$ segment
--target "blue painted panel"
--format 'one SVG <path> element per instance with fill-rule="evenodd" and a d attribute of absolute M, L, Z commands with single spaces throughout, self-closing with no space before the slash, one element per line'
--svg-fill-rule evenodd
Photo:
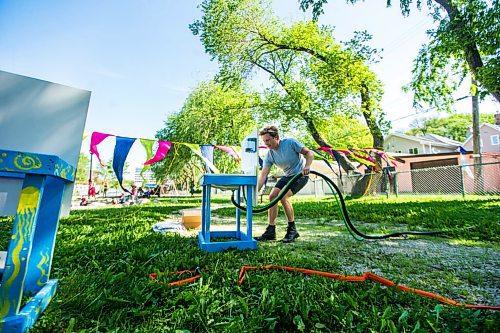
<path fill-rule="evenodd" d="M 212 231 L 211 233 L 211 237 L 214 238 L 221 238 L 226 237 L 237 238 L 237 231 L 225 230 L 223 231 Z"/>
<path fill-rule="evenodd" d="M 24 329 L 26 321 L 26 316 L 17 315 L 13 316 L 3 319 L 0 318 L 0 332 L 11 333 L 24 333 L 25 331 Z"/>
<path fill-rule="evenodd" d="M 14 151 L 0 149 L 0 171 L 18 173 L 25 173 L 56 176 L 69 181 L 74 181 L 76 173 L 76 168 L 56 156 L 52 155 L 29 153 Z"/>
<path fill-rule="evenodd" d="M 23 308 L 19 314 L 23 316 L 27 319 L 24 324 L 24 329 L 27 330 L 33 326 L 40 315 L 46 308 L 56 293 L 58 281 L 56 280 L 49 280 L 41 290 L 33 297 L 30 300 Z"/>
<path fill-rule="evenodd" d="M 201 249 L 207 252 L 216 252 L 228 249 L 246 250 L 247 249 L 255 250 L 257 247 L 257 241 L 253 240 L 248 241 L 236 241 L 220 242 L 216 242 L 201 244 Z"/>
<path fill-rule="evenodd" d="M 10 172 L 6 172 L 0 171 L 0 178 L 10 178 L 19 179 L 23 179 L 25 178 L 25 174 L 21 173 Z"/>
<path fill-rule="evenodd" d="M 49 279 L 50 271 L 59 219 L 59 215 L 64 191 L 65 183 L 62 179 L 48 176 L 46 182 L 38 214 L 38 221 L 36 226 L 28 269 L 24 286 L 24 291 L 34 294 L 44 286 Z"/>
<path fill-rule="evenodd" d="M 39 211 L 39 207 L 43 192 L 45 177 L 37 175 L 27 175 L 24 180 L 16 215 L 13 226 L 12 234 L 8 250 L 8 254 L 0 288 L 0 318 L 5 318 L 11 316 L 16 315 L 19 311 L 24 283 L 31 251 L 33 238 Z"/>
<path fill-rule="evenodd" d="M 236 186 L 243 185 L 257 185 L 257 176 L 240 175 L 238 174 L 234 175 L 212 174 L 205 174 L 201 180 L 201 185 L 238 185 Z"/>

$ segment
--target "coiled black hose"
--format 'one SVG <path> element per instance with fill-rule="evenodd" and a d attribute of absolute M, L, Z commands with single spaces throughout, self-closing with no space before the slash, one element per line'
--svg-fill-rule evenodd
<path fill-rule="evenodd" d="M 310 173 L 318 176 L 325 180 L 330 186 L 334 188 L 340 200 L 342 212 L 347 226 L 353 234 L 365 239 L 377 240 L 395 237 L 406 237 L 409 235 L 437 235 L 445 233 L 445 231 L 427 231 L 423 232 L 413 231 L 398 232 L 382 235 L 367 235 L 358 230 L 352 223 L 349 216 L 342 193 L 335 183 L 328 177 L 316 171 L 311 170 Z M 280 192 L 277 197 L 268 204 L 262 207 L 254 207 L 252 210 L 253 213 L 260 213 L 266 211 L 278 203 L 278 201 L 282 199 L 289 189 L 303 174 L 299 173 L 292 178 L 288 183 Z M 234 196 L 234 190 L 231 197 L 232 204 L 244 211 L 246 211 L 246 207 L 242 206 L 235 201 Z"/>

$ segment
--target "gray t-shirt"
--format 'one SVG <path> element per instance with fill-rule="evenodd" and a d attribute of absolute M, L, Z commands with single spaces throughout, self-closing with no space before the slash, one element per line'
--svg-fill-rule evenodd
<path fill-rule="evenodd" d="M 275 164 L 284 171 L 285 176 L 293 176 L 301 172 L 305 164 L 305 160 L 300 152 L 305 146 L 297 140 L 293 138 L 287 138 L 285 139 L 281 139 L 277 150 L 269 149 L 269 151 L 265 158 L 263 165 L 269 167 Z"/>

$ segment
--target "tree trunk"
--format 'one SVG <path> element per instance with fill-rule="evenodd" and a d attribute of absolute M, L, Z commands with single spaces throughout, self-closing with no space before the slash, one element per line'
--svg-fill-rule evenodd
<path fill-rule="evenodd" d="M 361 111 L 373 138 L 373 146 L 374 148 L 383 150 L 383 145 L 384 141 L 383 136 L 378 125 L 372 109 L 372 105 L 370 97 L 370 92 L 369 88 L 366 84 L 362 84 L 360 91 L 361 99 Z M 371 168 L 368 168 L 365 175 L 356 181 L 352 189 L 352 193 L 353 197 L 360 196 L 364 194 L 369 194 L 370 189 L 374 190 L 377 186 L 371 186 L 372 184 L 376 184 L 381 177 L 372 175 L 373 171 Z M 375 159 L 379 165 L 382 165 L 382 160 L 380 156 L 376 154 Z"/>
<path fill-rule="evenodd" d="M 373 113 L 370 97 L 370 93 L 369 89 L 367 85 L 363 83 L 360 93 L 361 95 L 361 110 L 368 127 L 373 138 L 373 146 L 374 148 L 383 150 L 384 139 L 375 117 Z"/>
<path fill-rule="evenodd" d="M 331 148 L 331 145 L 326 142 L 321 136 L 317 130 L 314 123 L 312 119 L 306 116 L 303 116 L 303 119 L 306 121 L 307 127 L 310 133 L 317 144 L 321 147 L 327 147 Z M 341 167 L 346 171 L 352 171 L 356 170 L 355 166 L 342 154 L 339 154 L 339 158 Z"/>

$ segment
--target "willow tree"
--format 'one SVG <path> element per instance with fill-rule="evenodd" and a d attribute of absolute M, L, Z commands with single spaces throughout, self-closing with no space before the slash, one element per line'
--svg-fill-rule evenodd
<path fill-rule="evenodd" d="M 244 138 L 256 125 L 252 111 L 258 103 L 258 98 L 247 89 L 240 86 L 227 89 L 213 82 L 202 82 L 193 90 L 186 100 L 181 110 L 167 119 L 164 127 L 156 133 L 156 138 L 162 140 L 183 143 L 229 145 L 239 146 Z M 167 176 L 179 183 L 187 184 L 196 181 L 196 177 L 203 171 L 203 164 L 200 158 L 194 155 L 188 147 L 181 144 L 174 144 L 164 161 L 157 163 L 153 169 L 158 179 L 163 179 Z M 222 151 L 215 149 L 214 154 L 215 163 L 221 172 L 226 173 L 234 171 L 237 166 L 232 158 Z"/>
<path fill-rule="evenodd" d="M 315 21 L 299 22 L 289 26 L 275 18 L 268 4 L 260 0 L 204 0 L 201 5 L 203 17 L 191 25 L 191 30 L 195 35 L 199 35 L 207 53 L 221 64 L 217 79 L 227 85 L 237 83 L 249 79 L 256 73 L 268 74 L 269 85 L 264 92 L 264 115 L 281 121 L 285 126 L 305 127 L 319 146 L 331 147 L 331 143 L 327 141 L 317 128 L 317 122 L 340 112 L 353 116 L 363 115 L 373 138 L 373 146 L 383 147 L 383 138 L 380 126 L 382 118 L 379 105 L 382 92 L 380 83 L 364 62 L 362 57 L 352 49 L 344 47 L 334 39 L 332 27 L 319 27 Z M 349 171 L 355 168 L 345 159 L 342 166 Z"/>

